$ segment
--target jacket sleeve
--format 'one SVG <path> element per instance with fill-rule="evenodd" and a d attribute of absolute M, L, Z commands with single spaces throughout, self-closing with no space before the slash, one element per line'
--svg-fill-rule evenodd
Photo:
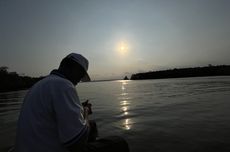
<path fill-rule="evenodd" d="M 74 143 L 81 143 L 83 142 L 78 140 L 88 140 L 84 138 L 87 138 L 86 134 L 88 134 L 88 127 L 83 117 L 83 109 L 79 100 L 79 98 L 76 91 L 74 87 L 69 87 L 67 88 L 61 89 L 59 93 L 58 91 L 53 102 L 53 103 L 55 114 L 56 119 L 58 127 L 58 131 L 60 142 L 66 147 L 73 144 Z"/>

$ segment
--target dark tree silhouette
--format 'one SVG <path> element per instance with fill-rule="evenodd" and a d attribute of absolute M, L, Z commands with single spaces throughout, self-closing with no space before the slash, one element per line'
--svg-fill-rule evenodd
<path fill-rule="evenodd" d="M 125 75 L 124 80 L 128 80 L 130 79 L 126 76 Z"/>
<path fill-rule="evenodd" d="M 152 79 L 156 79 L 169 78 L 175 78 L 188 77 L 192 77 L 211 76 L 225 76 L 230 75 L 230 66 L 228 65 L 224 65 L 214 66 L 210 64 L 209 66 L 205 67 L 186 68 L 178 69 L 175 68 L 175 69 L 160 71 L 154 71 L 150 72 L 133 74 L 131 77 L 131 80 Z"/>
<path fill-rule="evenodd" d="M 3 66 L 1 67 L 0 68 L 0 92 L 11 91 L 26 89 L 30 88 L 32 85 L 38 81 L 44 77 L 34 78 L 26 76 L 20 76 L 15 72 L 8 72 L 9 67 Z"/>

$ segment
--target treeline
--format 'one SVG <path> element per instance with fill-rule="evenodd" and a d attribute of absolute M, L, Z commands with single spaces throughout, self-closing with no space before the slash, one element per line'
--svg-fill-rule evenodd
<path fill-rule="evenodd" d="M 136 80 L 149 79 L 153 79 L 172 78 L 177 78 L 188 77 L 192 77 L 211 76 L 229 76 L 230 74 L 230 66 L 228 65 L 222 65 L 216 66 L 208 65 L 210 66 L 202 67 L 189 68 L 173 69 L 161 71 L 152 71 L 150 72 L 133 74 L 131 77 L 131 80 Z"/>
<path fill-rule="evenodd" d="M 8 67 L 3 66 L 1 67 L 0 68 L 0 92 L 13 91 L 19 90 L 26 89 L 30 88 L 33 84 L 42 79 L 44 77 L 34 78 L 26 76 L 20 76 L 15 72 L 8 72 Z"/>

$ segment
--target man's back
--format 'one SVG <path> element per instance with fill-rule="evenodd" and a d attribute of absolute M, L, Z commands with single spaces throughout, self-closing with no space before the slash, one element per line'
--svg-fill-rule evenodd
<path fill-rule="evenodd" d="M 26 96 L 23 104 L 18 122 L 18 127 L 15 151 L 32 152 L 47 152 L 62 152 L 67 150 L 64 146 L 64 143 L 71 139 L 72 134 L 79 134 L 85 127 L 83 117 L 81 122 L 77 122 L 71 127 L 65 126 L 66 121 L 76 121 L 72 119 L 78 118 L 81 110 L 80 103 L 78 98 L 74 87 L 71 82 L 65 79 L 55 75 L 50 75 L 33 86 Z M 69 118 L 69 114 L 73 113 L 72 117 L 77 117 L 75 118 Z M 70 108 L 73 108 L 73 112 L 68 112 Z"/>

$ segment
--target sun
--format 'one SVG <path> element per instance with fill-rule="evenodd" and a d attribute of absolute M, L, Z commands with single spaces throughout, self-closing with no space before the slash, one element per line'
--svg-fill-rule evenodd
<path fill-rule="evenodd" d="M 119 49 L 119 53 L 122 55 L 124 55 L 128 53 L 128 47 L 127 43 L 123 42 L 120 43 L 118 49 L 119 47 L 118 51 Z"/>

